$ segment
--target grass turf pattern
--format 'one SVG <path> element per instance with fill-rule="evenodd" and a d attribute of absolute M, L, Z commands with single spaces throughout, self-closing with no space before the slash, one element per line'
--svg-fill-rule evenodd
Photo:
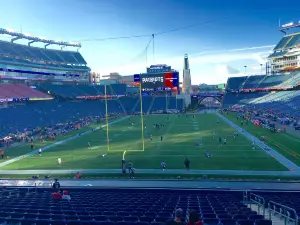
<path fill-rule="evenodd" d="M 190 160 L 190 165 L 191 169 L 215 170 L 264 170 L 268 171 L 283 170 L 288 170 L 270 156 L 260 149 L 253 150 L 250 141 L 240 135 L 235 140 L 233 137 L 234 129 L 221 120 L 214 114 L 193 115 L 156 115 L 144 116 L 145 151 L 142 151 L 141 128 L 141 123 L 140 116 L 132 116 L 131 120 L 127 119 L 109 126 L 110 151 L 107 150 L 106 128 L 96 131 L 60 145 L 57 145 L 43 152 L 41 157 L 36 154 L 0 168 L 4 170 L 49 169 L 117 169 L 121 167 L 121 161 L 124 151 L 126 151 L 125 160 L 131 160 L 136 169 L 159 169 L 161 161 L 165 160 L 167 164 L 167 169 L 184 169 L 184 161 L 186 157 Z M 30 152 L 30 146 L 29 144 L 9 149 L 6 154 L 12 157 L 24 154 Z M 220 146 L 218 140 L 219 137 L 227 137 L 227 144 Z M 58 168 L 57 161 L 58 156 L 62 159 L 62 166 Z M 162 129 L 153 128 L 155 123 L 164 125 Z M 209 151 L 212 156 L 210 159 L 205 156 L 205 151 Z M 215 138 L 211 137 L 213 131 L 217 132 Z M 76 132 L 68 134 L 68 136 L 75 135 Z M 91 142 L 91 148 L 88 148 L 88 142 Z M 38 149 L 41 143 L 35 143 Z M 152 133 L 153 141 L 149 140 Z M 163 135 L 163 142 L 159 139 Z"/>

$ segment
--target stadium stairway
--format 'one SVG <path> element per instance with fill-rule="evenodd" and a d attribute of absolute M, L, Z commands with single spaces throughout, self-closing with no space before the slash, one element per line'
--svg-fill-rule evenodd
<path fill-rule="evenodd" d="M 152 100 L 147 111 L 147 113 L 148 115 L 151 111 L 153 104 L 155 100 L 156 96 L 153 96 Z"/>
<path fill-rule="evenodd" d="M 132 112 L 135 112 L 137 107 L 140 103 L 140 99 L 139 97 L 133 107 Z"/>
<path fill-rule="evenodd" d="M 265 214 L 267 215 L 263 215 L 263 210 L 259 208 L 257 204 L 249 204 L 247 205 L 250 209 L 251 207 L 251 210 L 256 211 L 258 215 L 260 215 L 264 216 L 265 219 L 269 219 L 267 213 Z M 285 221 L 281 219 L 277 216 L 271 214 L 271 217 L 272 225 L 285 225 L 284 222 Z M 265 213 L 266 212 L 268 211 L 266 207 Z"/>

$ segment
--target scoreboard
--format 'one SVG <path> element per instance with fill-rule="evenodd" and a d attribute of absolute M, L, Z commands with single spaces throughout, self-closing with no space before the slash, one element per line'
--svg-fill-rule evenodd
<path fill-rule="evenodd" d="M 173 71 L 171 72 L 164 72 L 152 74 L 150 73 L 142 74 L 138 74 L 134 75 L 134 81 L 136 85 L 140 85 L 142 92 L 161 91 L 179 91 L 179 72 Z"/>

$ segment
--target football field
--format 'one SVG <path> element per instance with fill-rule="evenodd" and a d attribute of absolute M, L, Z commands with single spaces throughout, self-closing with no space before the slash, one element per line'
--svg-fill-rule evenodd
<path fill-rule="evenodd" d="M 108 133 L 105 127 L 62 144 L 56 145 L 44 151 L 41 156 L 34 154 L 0 168 L 3 170 L 10 170 L 85 169 L 117 169 L 121 168 L 121 162 L 123 155 L 127 161 L 132 161 L 135 169 L 159 169 L 163 159 L 167 165 L 167 169 L 184 169 L 184 162 L 187 157 L 190 161 L 190 165 L 191 169 L 207 170 L 242 170 L 271 171 L 288 170 L 273 158 L 260 149 L 253 150 L 251 142 L 240 134 L 235 140 L 233 136 L 234 129 L 226 123 L 218 118 L 215 114 L 199 114 L 195 115 L 154 115 L 144 116 L 144 132 L 142 132 L 141 117 L 137 116 L 128 117 L 121 121 L 108 126 Z M 220 145 L 218 141 L 219 137 L 227 139 L 227 145 Z M 29 143 L 27 146 L 23 146 L 22 154 L 29 151 Z M 57 165 L 57 160 L 60 156 L 62 162 L 61 168 Z M 210 153 L 212 157 L 208 158 L 205 154 L 206 150 Z M 144 133 L 144 151 L 143 148 L 142 133 Z M 12 154 L 14 149 L 12 148 L 8 154 Z M 107 140 L 107 132 L 109 137 L 109 146 Z M 213 130 L 216 134 L 214 138 L 212 134 Z M 155 124 L 161 125 L 157 129 Z M 89 141 L 91 145 L 90 149 L 88 146 Z M 152 134 L 152 142 L 150 137 Z"/>

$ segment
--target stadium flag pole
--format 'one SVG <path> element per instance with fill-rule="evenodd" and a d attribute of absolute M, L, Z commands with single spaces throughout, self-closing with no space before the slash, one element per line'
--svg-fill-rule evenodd
<path fill-rule="evenodd" d="M 107 149 L 109 152 L 110 148 L 110 144 L 109 135 L 109 130 L 108 117 L 108 113 L 107 98 L 107 85 L 105 85 L 105 100 L 106 116 L 106 128 L 107 144 Z"/>
<path fill-rule="evenodd" d="M 144 135 L 144 124 L 143 113 L 143 109 L 142 96 L 141 81 L 139 86 L 140 90 L 140 104 L 141 112 L 140 110 L 141 121 L 142 137 L 142 149 L 144 152 L 145 148 Z"/>

